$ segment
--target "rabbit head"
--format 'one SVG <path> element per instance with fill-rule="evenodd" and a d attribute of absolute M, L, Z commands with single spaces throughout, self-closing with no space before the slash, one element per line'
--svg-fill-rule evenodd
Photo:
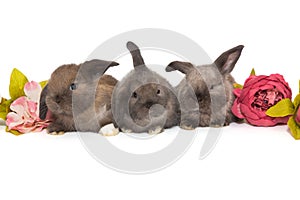
<path fill-rule="evenodd" d="M 41 94 L 40 103 L 40 118 L 45 119 L 48 111 L 51 113 L 52 121 L 48 128 L 48 132 L 72 131 L 76 130 L 73 114 L 76 113 L 84 113 L 92 105 L 88 104 L 95 99 L 95 93 L 98 80 L 109 67 L 118 65 L 119 63 L 100 60 L 90 60 L 92 61 L 87 61 L 79 65 L 73 64 L 63 65 L 57 68 L 52 74 L 50 79 Z"/>
<path fill-rule="evenodd" d="M 187 90 L 187 86 L 191 86 L 193 93 L 196 97 L 198 109 L 200 113 L 191 114 L 191 112 L 187 112 L 183 115 L 180 123 L 182 128 L 188 129 L 192 129 L 198 126 L 218 126 L 227 125 L 231 122 L 237 119 L 231 114 L 231 107 L 234 100 L 233 89 L 234 79 L 230 74 L 239 58 L 244 47 L 240 45 L 221 54 L 212 64 L 208 65 L 195 66 L 188 62 L 175 61 L 170 63 L 166 68 L 167 72 L 178 70 L 186 75 L 185 79 L 177 86 L 177 92 L 182 99 L 183 108 L 189 107 L 188 105 L 184 106 L 186 101 L 192 98 Z M 196 122 L 196 118 L 198 118 L 198 122 Z M 186 111 L 180 110 L 184 112 Z"/>
<path fill-rule="evenodd" d="M 152 134 L 161 132 L 165 128 L 171 127 L 177 123 L 178 117 L 178 109 L 175 91 L 168 81 L 155 72 L 149 69 L 145 64 L 138 47 L 132 42 L 128 42 L 127 47 L 131 54 L 133 59 L 134 69 L 124 78 L 117 85 L 113 94 L 113 113 L 117 126 L 119 126 L 123 132 L 147 132 Z"/>

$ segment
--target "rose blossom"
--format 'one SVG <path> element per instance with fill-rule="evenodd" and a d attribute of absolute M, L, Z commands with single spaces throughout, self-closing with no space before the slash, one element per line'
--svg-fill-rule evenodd
<path fill-rule="evenodd" d="M 295 119 L 296 123 L 300 126 L 300 105 L 297 110 L 295 115 Z"/>
<path fill-rule="evenodd" d="M 276 104 L 281 100 L 287 98 L 291 99 L 292 93 L 290 88 L 288 84 L 284 79 L 282 75 L 278 74 L 273 74 L 269 76 L 262 75 L 258 76 L 250 76 L 245 82 L 243 89 L 235 89 L 234 92 L 236 98 L 232 107 L 232 111 L 235 116 L 242 119 L 246 119 L 250 124 L 260 126 L 273 126 L 277 124 L 286 124 L 290 116 L 284 117 L 279 117 L 275 118 L 267 116 L 265 113 L 269 108 Z"/>
<path fill-rule="evenodd" d="M 24 88 L 25 96 L 20 97 L 13 102 L 10 106 L 12 112 L 8 113 L 6 123 L 8 127 L 8 130 L 15 130 L 21 132 L 19 133 L 36 132 L 40 131 L 49 125 L 49 119 L 41 120 L 39 117 L 39 100 L 40 94 L 42 90 L 41 85 L 36 82 L 32 81 L 25 84 Z"/>

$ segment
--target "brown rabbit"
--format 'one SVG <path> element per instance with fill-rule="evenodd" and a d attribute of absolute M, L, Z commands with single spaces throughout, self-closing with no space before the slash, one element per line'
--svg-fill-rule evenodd
<path fill-rule="evenodd" d="M 179 84 L 176 88 L 177 94 L 179 98 L 182 116 L 181 117 L 180 127 L 184 129 L 193 129 L 199 126 L 204 127 L 210 126 L 217 127 L 225 125 L 238 120 L 231 112 L 231 108 L 235 97 L 233 94 L 233 85 L 235 82 L 230 73 L 233 69 L 241 54 L 243 48 L 242 44 L 225 52 L 218 57 L 213 64 L 208 65 L 196 66 L 188 62 L 184 62 L 176 61 L 172 62 L 167 66 L 166 71 L 170 72 L 171 71 L 177 70 L 187 75 Z"/>
<path fill-rule="evenodd" d="M 156 73 L 145 66 L 144 62 L 139 49 L 134 43 L 128 41 L 127 46 L 133 58 L 134 70 L 133 70 L 117 84 L 113 93 L 112 106 L 113 114 L 115 122 L 115 126 L 119 127 L 123 132 L 136 132 L 134 133 L 146 132 L 153 134 L 162 132 L 164 128 L 168 128 L 178 124 L 179 116 L 178 102 L 176 96 L 174 88 L 170 85 L 168 81 Z"/>
<path fill-rule="evenodd" d="M 51 123 L 47 129 L 48 133 L 59 134 L 70 131 L 85 131 L 98 132 L 102 126 L 112 122 L 111 103 L 111 97 L 114 87 L 117 83 L 117 80 L 111 76 L 102 74 L 110 67 L 118 65 L 119 63 L 100 60 L 91 60 L 79 65 L 74 64 L 62 65 L 53 72 L 50 79 L 41 94 L 40 103 L 40 118 L 43 119 L 47 116 L 48 109 L 51 114 Z"/>

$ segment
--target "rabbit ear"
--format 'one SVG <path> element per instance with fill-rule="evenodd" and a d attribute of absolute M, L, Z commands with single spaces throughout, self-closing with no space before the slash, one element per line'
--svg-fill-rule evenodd
<path fill-rule="evenodd" d="M 136 68 L 145 67 L 145 64 L 142 56 L 141 55 L 139 48 L 136 44 L 130 41 L 128 42 L 127 43 L 127 48 L 130 52 L 132 56 L 133 60 L 134 67 Z"/>
<path fill-rule="evenodd" d="M 193 68 L 194 70 L 194 66 L 191 63 L 187 62 L 176 61 L 172 62 L 167 66 L 165 70 L 168 72 L 172 71 L 177 70 L 185 74 L 189 73 Z"/>
<path fill-rule="evenodd" d="M 119 63 L 113 61 L 109 61 L 93 59 L 94 60 L 87 61 L 81 64 L 80 69 L 80 71 L 81 75 L 87 79 L 91 79 L 99 78 L 99 76 L 103 75 L 108 69 L 110 67 L 119 65 Z"/>
<path fill-rule="evenodd" d="M 223 74 L 227 74 L 231 72 L 233 69 L 240 56 L 242 51 L 244 47 L 243 45 L 239 45 L 239 46 L 233 48 L 223 53 L 216 59 L 214 63 L 218 67 L 219 71 Z"/>
<path fill-rule="evenodd" d="M 45 120 L 47 115 L 48 109 L 46 102 L 46 98 L 48 91 L 48 85 L 46 85 L 42 91 L 40 97 L 39 112 L 39 118 L 43 120 Z"/>

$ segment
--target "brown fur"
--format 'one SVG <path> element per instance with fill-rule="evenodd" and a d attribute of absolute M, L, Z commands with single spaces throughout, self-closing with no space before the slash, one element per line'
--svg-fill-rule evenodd
<path fill-rule="evenodd" d="M 49 108 L 52 118 L 52 122 L 47 129 L 49 133 L 55 132 L 80 131 L 86 131 L 99 132 L 100 127 L 112 122 L 111 105 L 111 97 L 114 87 L 117 83 L 117 80 L 111 76 L 107 75 L 102 75 L 107 69 L 110 66 L 118 65 L 118 63 L 99 60 L 92 60 L 79 65 L 74 64 L 62 65 L 53 72 L 48 83 L 42 92 L 40 102 L 40 118 L 44 120 Z M 70 90 L 71 84 L 75 84 L 74 90 Z M 77 122 L 75 127 L 75 121 Z"/>
<path fill-rule="evenodd" d="M 231 109 L 232 105 L 235 98 L 233 94 L 233 83 L 235 83 L 234 79 L 230 74 L 239 58 L 243 48 L 241 45 L 222 53 L 214 63 L 210 65 L 194 66 L 193 64 L 186 62 L 174 61 L 167 66 L 166 71 L 172 71 L 177 70 L 187 75 L 186 78 L 180 82 L 180 83 L 176 88 L 177 93 L 180 100 L 181 112 L 182 113 L 181 118 L 180 126 L 185 129 L 193 129 L 199 126 L 202 127 L 210 126 L 217 127 L 226 125 L 238 119 L 232 114 Z"/>

